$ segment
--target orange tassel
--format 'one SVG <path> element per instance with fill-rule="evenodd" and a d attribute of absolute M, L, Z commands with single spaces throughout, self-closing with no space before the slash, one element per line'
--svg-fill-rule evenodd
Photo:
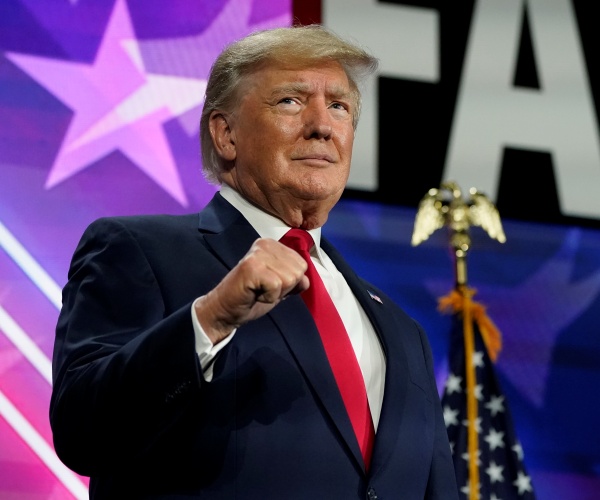
<path fill-rule="evenodd" d="M 502 342 L 501 333 L 495 324 L 489 317 L 486 312 L 486 307 L 477 302 L 470 300 L 471 315 L 478 327 L 481 334 L 491 360 L 495 363 L 502 348 Z M 444 313 L 457 313 L 463 316 L 465 304 L 465 297 L 472 298 L 475 294 L 477 290 L 464 286 L 460 286 L 452 290 L 449 294 L 438 299 L 438 310 Z"/>

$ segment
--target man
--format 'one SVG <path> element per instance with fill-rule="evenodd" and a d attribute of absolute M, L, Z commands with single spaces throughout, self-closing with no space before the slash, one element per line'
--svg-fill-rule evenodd
<path fill-rule="evenodd" d="M 321 234 L 321 228 L 342 193 L 349 174 L 354 132 L 360 110 L 359 77 L 375 69 L 377 59 L 319 26 L 275 29 L 256 33 L 229 46 L 216 61 L 210 74 L 201 122 L 203 165 L 207 179 L 222 187 L 199 215 L 119 217 L 97 220 L 86 231 L 73 257 L 57 328 L 53 362 L 54 384 L 50 413 L 56 451 L 65 464 L 78 473 L 91 476 L 90 494 L 93 499 L 403 499 L 457 499 L 451 456 L 434 377 L 431 352 L 424 331 L 379 289 L 361 280 Z M 312 271 L 313 261 L 337 308 L 325 321 L 338 316 L 347 331 L 331 340 L 320 336 L 318 315 L 310 316 L 308 295 L 323 285 Z M 287 244 L 286 233 L 291 227 L 308 230 L 315 243 L 309 262 Z M 337 383 L 355 368 L 361 381 L 347 390 Z M 344 405 L 350 398 L 369 413 L 357 418 Z M 345 341 L 352 361 L 335 361 Z"/>

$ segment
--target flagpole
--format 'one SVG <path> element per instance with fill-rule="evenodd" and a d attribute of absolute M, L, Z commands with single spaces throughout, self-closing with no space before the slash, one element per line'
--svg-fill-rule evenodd
<path fill-rule="evenodd" d="M 455 291 L 460 295 L 462 303 L 463 325 L 463 335 L 465 355 L 465 365 L 467 413 L 467 440 L 469 480 L 469 500 L 479 500 L 480 483 L 478 461 L 478 453 L 479 449 L 477 424 L 478 414 L 478 406 L 475 391 L 477 383 L 474 361 L 475 339 L 473 325 L 472 305 L 471 298 L 474 292 L 469 289 L 467 282 L 467 256 L 471 243 L 468 221 L 459 221 L 460 214 L 466 214 L 467 210 L 461 210 L 458 217 L 454 215 L 453 220 L 454 224 L 450 224 L 450 244 L 453 250 L 455 278 Z"/>
<path fill-rule="evenodd" d="M 467 256 L 471 243 L 469 230 L 471 225 L 478 225 L 487 231 L 490 236 L 504 243 L 505 237 L 497 210 L 487 197 L 473 188 L 470 191 L 470 200 L 464 200 L 459 186 L 454 181 L 443 182 L 439 189 L 430 189 L 420 203 L 415 222 L 411 243 L 416 246 L 437 229 L 447 225 L 450 235 L 450 245 L 453 250 L 455 278 L 454 292 L 440 300 L 440 308 L 451 308 L 463 315 L 463 336 L 465 359 L 465 369 L 467 424 L 467 444 L 469 481 L 468 486 L 469 500 L 479 500 L 480 482 L 479 468 L 478 415 L 476 368 L 474 364 L 475 342 L 474 321 L 485 317 L 484 309 L 471 301 L 475 291 L 467 286 Z M 482 333 L 489 332 L 487 344 L 491 345 L 491 356 L 495 359 L 499 345 L 499 336 L 492 323 L 487 320 L 487 326 Z M 477 319 L 474 310 L 477 305 Z"/>
<path fill-rule="evenodd" d="M 467 401 L 468 443 L 469 471 L 469 500 L 479 500 L 479 481 L 478 452 L 479 451 L 478 432 L 476 425 L 478 417 L 478 408 L 475 390 L 477 384 L 475 368 L 473 361 L 474 358 L 475 344 L 471 303 L 471 293 L 465 285 L 457 290 L 462 295 L 464 303 L 463 308 L 463 331 L 465 355 L 465 367 L 467 394 L 466 395 Z"/>

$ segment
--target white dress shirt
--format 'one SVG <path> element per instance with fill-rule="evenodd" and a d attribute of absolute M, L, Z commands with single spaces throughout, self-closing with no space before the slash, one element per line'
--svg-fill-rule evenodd
<path fill-rule="evenodd" d="M 385 358 L 380 343 L 374 330 L 364 311 L 351 291 L 346 281 L 330 259 L 320 247 L 321 228 L 308 231 L 316 243 L 311 252 L 311 257 L 339 313 L 348 333 L 363 374 L 375 429 L 377 429 L 383 398 L 385 375 Z M 222 196 L 244 215 L 261 237 L 278 240 L 291 228 L 279 219 L 263 211 L 250 203 L 228 185 L 222 185 L 220 192 Z M 214 346 L 203 331 L 192 306 L 192 316 L 196 338 L 196 348 L 206 380 L 212 380 L 212 362 L 219 351 L 233 338 L 234 333 Z"/>

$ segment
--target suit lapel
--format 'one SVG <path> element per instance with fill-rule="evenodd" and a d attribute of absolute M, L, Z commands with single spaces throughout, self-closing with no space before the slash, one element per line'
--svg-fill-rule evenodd
<path fill-rule="evenodd" d="M 299 296 L 289 298 L 281 303 L 271 311 L 270 315 L 280 331 L 309 383 L 346 444 L 349 450 L 360 467 L 364 467 L 362 455 L 347 412 L 321 341 L 320 336 L 310 313 L 302 300 Z"/>
<path fill-rule="evenodd" d="M 268 315 L 284 338 L 306 379 L 347 446 L 359 466 L 363 467 L 362 456 L 349 418 L 328 361 L 312 316 L 299 296 L 293 296 L 277 305 Z M 199 221 L 199 229 L 204 233 L 204 240 L 226 267 L 232 269 L 245 254 L 259 235 L 239 212 L 218 194 L 217 194 L 200 214 Z"/>
<path fill-rule="evenodd" d="M 403 411 L 407 407 L 408 385 L 410 381 L 410 377 L 406 350 L 402 342 L 402 332 L 393 316 L 391 311 L 392 303 L 381 303 L 367 288 L 365 282 L 358 277 L 346 261 L 327 240 L 321 239 L 321 245 L 338 269 L 342 273 L 354 294 L 366 313 L 372 324 L 381 343 L 386 359 L 386 368 L 384 398 L 371 461 L 371 476 L 375 475 L 379 468 L 383 467 L 390 457 L 398 448 L 397 442 L 401 433 L 404 418 Z M 414 327 L 412 324 L 406 327 Z"/>

